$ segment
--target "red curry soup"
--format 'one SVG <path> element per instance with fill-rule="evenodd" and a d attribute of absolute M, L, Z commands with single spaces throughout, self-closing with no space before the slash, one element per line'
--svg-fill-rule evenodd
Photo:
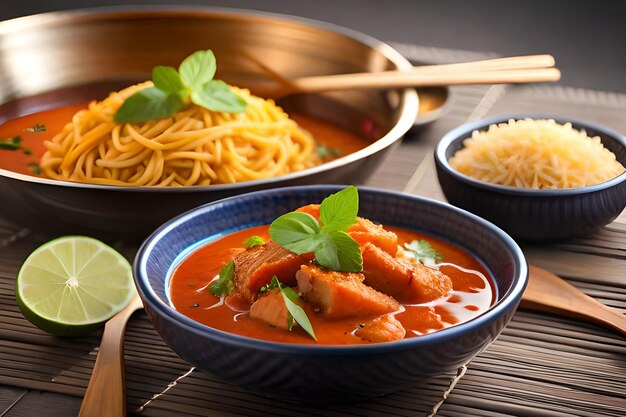
<path fill-rule="evenodd" d="M 359 272 L 336 271 L 320 265 L 324 257 L 302 249 L 292 252 L 271 239 L 268 225 L 257 226 L 235 232 L 203 244 L 174 267 L 170 282 L 170 300 L 176 310 L 202 324 L 227 332 L 252 338 L 285 343 L 339 345 L 389 342 L 431 333 L 469 320 L 485 312 L 494 302 L 495 294 L 489 273 L 480 261 L 463 249 L 446 241 L 411 230 L 378 225 L 366 219 L 359 218 L 344 231 L 358 246 L 362 267 Z M 320 222 L 320 205 L 310 205 L 298 209 L 299 215 L 306 214 Z M 300 323 L 304 313 L 308 323 Z M 293 304 L 300 307 L 301 311 L 294 310 Z"/>

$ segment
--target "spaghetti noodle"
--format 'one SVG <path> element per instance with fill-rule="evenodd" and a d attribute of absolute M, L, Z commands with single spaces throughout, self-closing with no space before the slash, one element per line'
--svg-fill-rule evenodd
<path fill-rule="evenodd" d="M 321 163 L 314 139 L 273 102 L 251 95 L 248 90 L 230 87 L 248 103 L 244 113 L 219 113 L 193 104 L 171 117 L 139 123 L 117 123 L 113 116 L 126 99 L 138 91 L 153 86 L 152 82 L 145 82 L 111 94 L 103 101 L 90 103 L 87 109 L 78 112 L 59 134 L 45 143 L 47 150 L 39 163 L 44 174 L 53 179 L 107 185 L 134 186 L 181 186 L 223 184 L 273 177 L 312 167 Z"/>

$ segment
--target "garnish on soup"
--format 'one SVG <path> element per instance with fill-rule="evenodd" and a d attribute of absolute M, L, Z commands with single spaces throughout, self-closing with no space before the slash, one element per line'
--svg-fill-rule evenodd
<path fill-rule="evenodd" d="M 428 241 L 424 240 L 416 240 L 404 244 L 404 249 L 408 251 L 416 260 L 428 266 L 434 266 L 443 260 L 443 255 L 435 250 Z"/>
<path fill-rule="evenodd" d="M 184 314 L 215 328 L 250 337 L 292 343 L 353 344 L 388 342 L 428 333 L 462 322 L 482 313 L 491 305 L 493 293 L 486 272 L 480 262 L 451 244 L 407 230 L 383 227 L 358 216 L 358 192 L 356 187 L 349 187 L 324 199 L 321 204 L 311 204 L 279 217 L 269 226 L 258 226 L 225 236 L 200 248 L 177 266 L 172 278 L 170 292 L 173 305 Z M 338 233 L 357 250 L 344 250 L 344 242 L 338 243 L 331 237 Z M 213 264 L 217 259 L 229 262 L 218 271 Z M 434 265 L 445 256 L 447 262 Z M 425 266 L 422 262 L 433 264 L 436 268 Z"/>
<path fill-rule="evenodd" d="M 244 240 L 244 243 L 247 248 L 253 248 L 253 247 L 265 244 L 265 239 L 262 238 L 262 237 L 254 235 Z"/>
<path fill-rule="evenodd" d="M 21 143 L 22 141 L 20 136 L 15 136 L 13 137 L 4 139 L 0 139 L 0 149 L 11 150 L 15 150 L 20 149 L 22 145 Z"/>
<path fill-rule="evenodd" d="M 363 265 L 362 258 L 358 243 L 345 231 L 356 222 L 358 210 L 358 193 L 356 187 L 352 186 L 328 197 L 321 204 L 319 210 L 319 221 L 309 213 L 302 211 L 291 212 L 279 217 L 270 225 L 269 232 L 273 240 L 285 248 L 297 254 L 313 252 L 317 263 L 331 270 L 347 272 L 361 272 Z"/>

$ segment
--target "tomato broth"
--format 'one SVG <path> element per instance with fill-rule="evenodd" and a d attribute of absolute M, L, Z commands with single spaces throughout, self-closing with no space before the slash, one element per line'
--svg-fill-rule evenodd
<path fill-rule="evenodd" d="M 300 328 L 294 327 L 292 331 L 282 330 L 250 317 L 248 310 L 250 306 L 237 295 L 231 295 L 222 299 L 209 293 L 209 285 L 216 277 L 223 266 L 245 250 L 244 239 L 256 235 L 269 240 L 268 226 L 257 226 L 230 234 L 203 245 L 194 251 L 175 267 L 170 280 L 170 292 L 171 302 L 176 310 L 198 322 L 219 330 L 252 338 L 285 343 L 341 345 L 367 343 L 353 333 L 363 321 L 362 317 L 331 319 L 325 317 L 308 304 L 302 306 L 309 318 L 317 338 L 317 343 Z M 394 314 L 406 330 L 406 338 L 417 337 L 470 320 L 486 311 L 494 303 L 495 294 L 489 273 L 481 263 L 466 251 L 448 242 L 421 233 L 393 227 L 384 227 L 398 235 L 398 244 L 424 239 L 429 241 L 432 247 L 443 255 L 443 262 L 439 264 L 440 271 L 449 276 L 453 284 L 453 290 L 449 295 L 427 303 L 411 305 L 404 304 L 401 311 Z"/>

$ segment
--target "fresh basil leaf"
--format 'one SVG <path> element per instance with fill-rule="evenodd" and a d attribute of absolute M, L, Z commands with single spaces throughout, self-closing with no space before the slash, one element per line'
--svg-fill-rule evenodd
<path fill-rule="evenodd" d="M 314 339 L 317 341 L 314 331 L 306 313 L 296 302 L 299 300 L 299 296 L 289 287 L 279 287 L 292 321 L 291 319 L 288 323 L 290 331 L 294 321 Z"/>
<path fill-rule="evenodd" d="M 405 249 L 410 252 L 413 257 L 418 261 L 428 266 L 434 266 L 443 260 L 443 255 L 435 250 L 428 241 L 424 240 L 415 240 L 411 242 L 404 244 Z"/>
<path fill-rule="evenodd" d="M 322 225 L 322 230 L 329 232 L 338 231 L 345 231 L 356 222 L 359 204 L 358 190 L 355 186 L 351 186 L 329 196 L 323 200 L 320 206 L 320 218 Z"/>
<path fill-rule="evenodd" d="M 180 95 L 187 89 L 179 73 L 175 68 L 168 66 L 158 66 L 153 68 L 152 73 L 152 80 L 156 88 L 165 92 Z"/>
<path fill-rule="evenodd" d="M 341 231 L 334 231 L 325 234 L 324 238 L 321 245 L 315 252 L 315 260 L 322 266 L 331 270 L 343 272 L 361 272 L 363 268 L 363 260 L 359 245 L 356 241 L 345 232 Z"/>
<path fill-rule="evenodd" d="M 128 98 L 118 110 L 115 115 L 115 120 L 120 123 L 127 122 L 140 122 L 168 117 L 173 115 L 184 106 L 182 100 L 177 94 L 169 94 L 161 90 L 154 87 L 150 87 L 139 91 Z"/>
<path fill-rule="evenodd" d="M 233 291 L 234 287 L 233 281 L 235 270 L 234 262 L 232 261 L 224 266 L 220 271 L 218 280 L 211 284 L 209 288 L 210 293 L 216 296 L 225 296 L 229 294 Z"/>
<path fill-rule="evenodd" d="M 216 71 L 216 60 L 212 50 L 204 50 L 202 51 L 198 51 L 187 57 L 179 66 L 179 72 L 182 79 L 186 85 L 194 90 L 198 91 L 208 82 L 213 79 Z"/>
<path fill-rule="evenodd" d="M 276 243 L 293 252 L 299 254 L 315 251 L 320 244 L 318 235 L 321 229 L 316 219 L 308 213 L 296 212 L 291 212 L 283 215 L 274 220 L 270 226 L 269 233 L 271 237 Z"/>
<path fill-rule="evenodd" d="M 256 235 L 252 236 L 251 236 L 244 240 L 244 244 L 247 248 L 251 248 L 265 244 L 265 240 L 261 237 Z"/>
<path fill-rule="evenodd" d="M 339 149 L 333 148 L 328 147 L 323 145 L 317 145 L 316 148 L 316 152 L 320 158 L 336 157 L 341 155 L 341 151 Z"/>
<path fill-rule="evenodd" d="M 200 90 L 195 89 L 191 96 L 191 100 L 196 104 L 216 112 L 235 113 L 244 112 L 248 103 L 233 91 L 229 85 L 220 80 L 212 80 L 204 84 Z"/>
<path fill-rule="evenodd" d="M 0 140 L 0 149 L 9 150 L 16 150 L 21 148 L 22 140 L 20 136 L 16 136 L 9 138 Z"/>

